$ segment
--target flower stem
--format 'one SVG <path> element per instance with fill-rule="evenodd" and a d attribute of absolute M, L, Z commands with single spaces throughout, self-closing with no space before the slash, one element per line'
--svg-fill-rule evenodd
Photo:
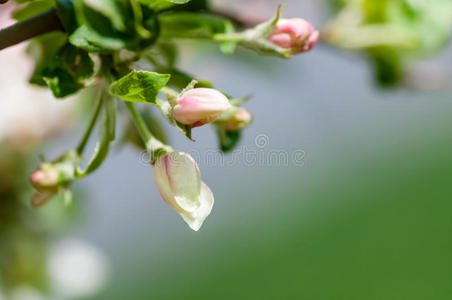
<path fill-rule="evenodd" d="M 155 160 L 160 156 L 173 151 L 173 149 L 169 146 L 164 144 L 153 136 L 142 117 L 139 113 L 135 106 L 133 102 L 124 102 L 132 115 L 132 119 L 141 137 L 145 144 L 148 151 L 151 156 L 151 163 L 154 164 Z"/>
<path fill-rule="evenodd" d="M 126 105 L 130 112 L 132 116 L 132 119 L 143 141 L 146 143 L 153 138 L 153 137 L 145 122 L 132 102 L 125 102 Z"/>
<path fill-rule="evenodd" d="M 234 42 L 238 43 L 244 40 L 244 35 L 241 33 L 228 33 L 224 34 L 218 34 L 214 35 L 213 39 L 218 42 Z"/>
<path fill-rule="evenodd" d="M 92 132 L 96 123 L 104 100 L 103 94 L 102 90 L 101 93 L 97 103 L 94 111 L 91 117 L 88 127 L 87 127 L 79 144 L 76 149 L 77 155 L 81 156 L 84 150 Z"/>
<path fill-rule="evenodd" d="M 165 87 L 164 86 L 161 90 L 161 92 L 167 95 L 169 95 L 174 97 L 178 97 L 179 93 L 171 88 Z"/>
<path fill-rule="evenodd" d="M 46 33 L 53 31 L 64 31 L 63 25 L 62 25 L 55 9 L 53 9 L 48 11 L 26 20 L 15 24 L 0 31 L 0 50 L 1 50 L 37 36 Z"/>

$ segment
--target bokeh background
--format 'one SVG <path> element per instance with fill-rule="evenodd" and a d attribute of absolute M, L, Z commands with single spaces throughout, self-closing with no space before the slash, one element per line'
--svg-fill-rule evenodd
<path fill-rule="evenodd" d="M 452 153 L 452 79 L 447 71 L 452 69 L 452 47 L 446 47 L 433 57 L 419 63 L 430 68 L 419 68 L 414 74 L 420 82 L 409 87 L 382 89 L 374 81 L 372 69 L 363 57 L 321 45 L 311 52 L 288 61 L 258 56 L 244 50 L 233 56 L 222 56 L 213 44 L 182 42 L 179 65 L 200 78 L 210 79 L 216 86 L 235 95 L 253 95 L 246 107 L 256 116 L 252 126 L 246 131 L 238 149 L 222 159 L 216 155 L 217 141 L 212 128 L 199 128 L 194 133 L 197 143 L 190 143 L 173 128 L 166 128 L 175 149 L 191 153 L 197 158 L 203 178 L 215 194 L 215 208 L 200 232 L 192 232 L 178 215 L 162 201 L 154 186 L 151 168 L 136 149 L 126 147 L 113 153 L 98 172 L 75 184 L 74 209 L 79 215 L 71 226 L 62 226 L 47 239 L 66 241 L 63 247 L 80 247 L 81 240 L 93 263 L 87 263 L 88 274 L 77 279 L 80 265 L 76 263 L 60 272 L 60 276 L 73 276 L 75 283 L 102 287 L 90 296 L 75 293 L 77 299 L 284 299 L 347 300 L 452 299 Z M 27 85 L 27 67 L 17 68 L 10 60 L 21 55 L 24 46 L 17 46 L 0 52 L 1 75 L 0 114 L 4 120 L 11 113 L 6 103 L 15 101 L 14 97 L 30 99 L 47 108 L 54 104 L 76 114 L 68 103 L 56 103 L 47 92 L 38 92 Z M 285 16 L 302 16 L 320 27 L 329 18 L 327 5 L 320 0 L 287 1 Z M 76 130 L 46 144 L 41 152 L 51 156 L 71 147 L 77 139 Z M 249 12 L 267 17 L 274 12 L 275 1 L 249 1 Z M 5 84 L 13 72 L 23 81 L 13 89 Z M 240 1 L 216 1 L 219 7 L 236 4 L 246 6 Z M 38 212 L 45 217 L 46 211 L 61 209 L 62 204 L 55 204 Z M 33 171 L 38 161 L 36 156 L 25 168 Z M 28 291 L 29 299 L 48 299 Z M 425 90 L 424 82 L 433 82 L 433 88 Z"/>

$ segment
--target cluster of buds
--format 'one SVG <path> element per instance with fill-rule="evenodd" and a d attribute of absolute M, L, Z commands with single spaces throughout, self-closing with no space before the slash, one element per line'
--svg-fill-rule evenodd
<path fill-rule="evenodd" d="M 193 230 L 198 231 L 210 213 L 214 203 L 214 197 L 209 187 L 202 181 L 197 163 L 189 154 L 181 152 L 174 152 L 168 149 L 158 154 L 155 150 L 161 146 L 150 149 L 152 156 L 156 158 L 152 161 L 154 165 L 154 181 L 161 196 L 168 205 L 174 209 Z M 226 96 L 218 90 L 210 88 L 194 88 L 190 86 L 172 100 L 172 117 L 178 122 L 192 128 L 198 127 L 215 121 L 227 130 L 237 131 L 245 128 L 251 122 L 251 114 L 244 109 L 234 106 Z M 154 140 L 147 144 L 160 144 Z"/>
<path fill-rule="evenodd" d="M 30 182 L 37 191 L 31 198 L 31 203 L 33 207 L 40 207 L 47 203 L 51 198 L 67 188 L 75 177 L 75 157 L 73 152 L 69 152 L 53 163 L 44 163 L 30 175 Z"/>
<path fill-rule="evenodd" d="M 191 129 L 213 123 L 220 139 L 220 147 L 224 152 L 232 150 L 239 140 L 241 131 L 251 123 L 252 115 L 244 108 L 239 106 L 245 99 L 230 99 L 220 91 L 212 88 L 195 88 L 197 81 L 192 81 L 181 93 L 166 87 L 171 75 L 135 70 L 112 83 L 109 90 L 110 95 L 126 101 L 139 134 L 144 144 L 151 155 L 151 163 L 154 167 L 154 181 L 163 200 L 181 216 L 191 229 L 198 231 L 211 212 L 214 202 L 214 196 L 210 189 L 201 179 L 199 168 L 194 159 L 186 153 L 177 152 L 154 137 L 132 102 L 151 103 L 157 106 L 169 122 L 180 130 L 191 140 Z M 102 162 L 108 153 L 110 142 L 114 140 L 114 133 L 116 114 L 114 98 L 101 98 L 93 116 L 94 124 L 100 111 L 102 118 L 98 147 L 86 171 L 80 171 L 79 164 L 86 141 L 85 136 L 75 151 L 70 152 L 55 162 L 44 164 L 31 175 L 31 182 L 38 192 L 32 197 L 32 205 L 36 207 L 43 205 L 52 197 L 68 187 L 74 178 L 81 178 L 96 169 Z M 234 46 L 239 44 L 263 54 L 274 55 L 286 58 L 311 50 L 319 39 L 319 32 L 308 22 L 300 18 L 280 19 L 280 7 L 276 18 L 245 31 L 238 33 L 214 34 L 213 39 Z M 161 100 L 158 96 L 160 92 L 166 95 L 168 101 Z M 86 137 L 91 133 L 93 126 L 89 125 Z"/>

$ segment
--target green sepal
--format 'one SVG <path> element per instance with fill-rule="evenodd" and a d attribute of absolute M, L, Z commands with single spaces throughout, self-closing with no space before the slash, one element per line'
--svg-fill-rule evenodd
<path fill-rule="evenodd" d="M 240 141 L 241 137 L 241 131 L 229 131 L 220 126 L 214 126 L 216 127 L 220 150 L 225 153 L 233 151 L 237 146 Z"/>
<path fill-rule="evenodd" d="M 105 160 L 108 155 L 110 147 L 110 143 L 115 139 L 116 115 L 116 107 L 115 100 L 110 97 L 105 98 L 107 99 L 103 99 L 100 123 L 99 128 L 99 138 L 97 143 L 93 154 L 85 170 L 81 169 L 79 165 L 77 168 L 75 174 L 77 178 L 82 178 L 88 175 L 98 169 L 102 164 Z"/>
<path fill-rule="evenodd" d="M 190 125 L 186 125 L 179 122 L 174 119 L 171 105 L 168 101 L 164 101 L 158 98 L 155 104 L 159 109 L 164 117 L 168 122 L 171 125 L 175 127 L 186 136 L 189 140 L 194 141 L 192 137 L 192 129 Z"/>
<path fill-rule="evenodd" d="M 216 34 L 213 39 L 219 42 L 223 43 L 223 51 L 234 50 L 235 45 L 239 45 L 252 50 L 262 55 L 276 56 L 282 58 L 291 58 L 291 50 L 289 49 L 282 48 L 271 42 L 268 39 L 279 20 L 281 15 L 282 6 L 280 5 L 278 8 L 276 15 L 273 19 L 258 25 L 255 27 L 238 33 L 230 32 Z"/>

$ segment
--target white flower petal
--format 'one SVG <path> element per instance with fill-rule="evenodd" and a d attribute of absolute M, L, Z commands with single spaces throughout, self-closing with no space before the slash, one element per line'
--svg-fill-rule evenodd
<path fill-rule="evenodd" d="M 191 213 L 181 213 L 181 215 L 184 220 L 194 231 L 198 231 L 201 227 L 206 218 L 210 215 L 212 208 L 214 204 L 214 197 L 212 192 L 208 186 L 203 182 L 202 183 L 201 192 L 199 197 L 200 207 L 195 211 Z"/>
<path fill-rule="evenodd" d="M 170 160 L 166 163 L 168 178 L 175 201 L 184 211 L 194 211 L 198 209 L 200 205 L 199 198 L 201 187 L 200 173 L 196 163 L 192 157 L 185 153 L 181 153 L 173 152 L 166 156 L 166 160 Z"/>
<path fill-rule="evenodd" d="M 93 295 L 99 291 L 105 284 L 107 280 L 109 272 L 109 265 L 107 260 L 103 253 L 95 247 L 81 240 L 69 238 L 56 243 L 51 250 L 48 265 L 48 269 L 54 293 L 63 299 L 81 298 Z"/>
<path fill-rule="evenodd" d="M 174 198 L 169 181 L 166 170 L 165 162 L 164 157 L 160 157 L 156 162 L 154 168 L 154 180 L 158 190 L 161 196 L 165 202 L 178 212 L 183 212 L 183 209 L 179 207 Z"/>

